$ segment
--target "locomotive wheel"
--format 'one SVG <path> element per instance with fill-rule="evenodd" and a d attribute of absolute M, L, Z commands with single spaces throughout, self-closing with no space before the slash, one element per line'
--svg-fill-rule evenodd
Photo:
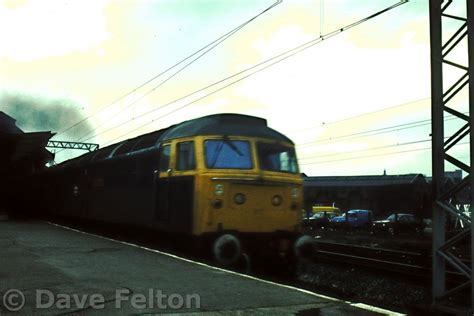
<path fill-rule="evenodd" d="M 213 255 L 217 262 L 222 265 L 229 266 L 234 264 L 238 261 L 242 254 L 241 244 L 238 238 L 231 234 L 224 234 L 217 238 L 214 242 L 212 247 Z"/>
<path fill-rule="evenodd" d="M 294 244 L 294 254 L 297 259 L 310 262 L 313 259 L 316 252 L 315 243 L 312 237 L 311 237 L 307 235 L 303 235 L 296 240 Z"/>
<path fill-rule="evenodd" d="M 237 271 L 240 271 L 247 274 L 251 272 L 252 268 L 250 257 L 247 253 L 242 253 L 235 265 L 236 265 Z"/>

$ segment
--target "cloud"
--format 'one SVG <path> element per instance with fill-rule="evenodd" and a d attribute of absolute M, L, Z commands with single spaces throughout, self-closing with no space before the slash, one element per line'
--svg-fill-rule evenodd
<path fill-rule="evenodd" d="M 23 2 L 22 5 L 12 6 L 5 4 L 0 7 L 0 36 L 2 48 L 0 52 L 0 57 L 23 61 L 63 55 L 78 50 L 85 51 L 105 40 L 108 36 L 103 12 L 105 1 L 78 1 L 32 0 Z"/>
<path fill-rule="evenodd" d="M 55 133 L 59 132 L 69 127 L 84 118 L 79 106 L 74 101 L 65 99 L 54 99 L 36 95 L 31 95 L 26 93 L 4 92 L 0 95 L 0 110 L 13 117 L 16 121 L 17 126 L 26 132 L 51 131 Z M 58 139 L 62 140 L 66 140 L 77 135 L 85 134 L 93 128 L 88 122 L 84 122 L 77 127 L 59 136 Z"/>

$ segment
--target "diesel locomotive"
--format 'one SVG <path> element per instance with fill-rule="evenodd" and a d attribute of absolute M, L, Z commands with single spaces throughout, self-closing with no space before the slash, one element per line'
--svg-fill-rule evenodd
<path fill-rule="evenodd" d="M 265 119 L 239 114 L 217 114 L 194 119 L 108 146 L 49 168 L 42 176 L 42 195 L 49 212 L 63 216 L 111 223 L 124 224 L 188 238 L 209 250 L 219 263 L 227 265 L 235 263 L 243 253 L 261 254 L 270 252 L 289 257 L 293 256 L 306 239 L 300 235 L 301 211 L 303 207 L 302 178 L 299 171 L 293 142 L 282 134 L 268 127 Z"/>

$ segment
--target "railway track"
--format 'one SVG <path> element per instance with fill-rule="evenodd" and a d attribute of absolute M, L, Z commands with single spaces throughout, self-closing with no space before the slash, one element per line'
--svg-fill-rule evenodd
<path fill-rule="evenodd" d="M 377 270 L 393 272 L 406 276 L 413 276 L 428 279 L 432 279 L 432 270 L 431 266 L 432 260 L 431 255 L 421 252 L 393 250 L 391 249 L 362 246 L 357 245 L 323 241 L 317 241 L 314 261 L 325 261 L 341 263 L 360 266 Z M 450 282 L 459 283 L 463 280 L 464 276 L 460 273 L 452 271 L 447 271 L 447 280 Z"/>
<path fill-rule="evenodd" d="M 382 271 L 393 272 L 404 276 L 417 277 L 425 279 L 431 279 L 431 255 L 420 251 L 404 251 L 336 242 L 318 240 L 315 244 L 316 248 L 314 260 L 317 262 L 322 261 L 339 263 L 347 265 L 359 266 Z M 53 222 L 100 235 L 106 237 L 139 244 L 145 246 L 172 252 L 187 257 L 192 257 L 196 259 L 208 261 L 209 259 L 190 253 L 177 245 L 173 242 L 152 238 L 147 233 L 139 233 L 135 230 L 117 230 L 117 228 L 107 228 L 101 225 L 90 223 L 72 223 L 69 221 L 55 219 Z M 456 281 L 463 278 L 461 274 L 450 271 L 448 274 L 448 280 Z M 260 267 L 256 270 L 262 270 Z"/>
<path fill-rule="evenodd" d="M 315 262 L 326 262 L 363 267 L 384 272 L 391 272 L 401 276 L 410 277 L 415 277 L 427 280 L 432 279 L 431 254 L 425 253 L 421 251 L 404 251 L 385 248 L 366 246 L 330 241 L 317 240 L 315 243 L 316 249 L 314 259 Z M 189 252 L 188 247 L 184 247 L 166 239 L 160 240 L 160 238 L 156 239 L 156 234 L 152 237 L 148 234 L 134 230 L 121 229 L 106 227 L 88 222 L 78 224 L 78 222 L 73 223 L 67 220 L 62 220 L 54 219 L 53 222 L 103 236 L 109 238 L 129 242 L 136 243 L 140 245 L 171 252 L 181 256 L 190 258 L 212 264 L 209 258 Z M 465 278 L 462 274 L 452 271 L 447 271 L 447 280 L 455 283 L 459 283 Z M 269 271 L 267 268 L 257 267 L 257 274 L 265 270 Z M 239 269 L 241 273 L 245 271 Z M 270 274 L 278 273 L 274 271 Z"/>

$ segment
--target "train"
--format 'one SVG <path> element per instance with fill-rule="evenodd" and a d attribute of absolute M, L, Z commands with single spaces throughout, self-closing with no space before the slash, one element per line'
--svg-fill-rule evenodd
<path fill-rule="evenodd" d="M 186 121 L 146 134 L 119 142 L 48 168 L 40 176 L 40 199 L 48 212 L 55 215 L 115 224 L 123 224 L 185 238 L 211 254 L 220 265 L 232 265 L 245 254 L 260 255 L 267 253 L 287 258 L 303 257 L 309 238 L 301 233 L 301 214 L 303 207 L 303 180 L 299 170 L 294 144 L 288 137 L 269 127 L 265 119 L 241 114 L 227 113 L 206 116 Z"/>

